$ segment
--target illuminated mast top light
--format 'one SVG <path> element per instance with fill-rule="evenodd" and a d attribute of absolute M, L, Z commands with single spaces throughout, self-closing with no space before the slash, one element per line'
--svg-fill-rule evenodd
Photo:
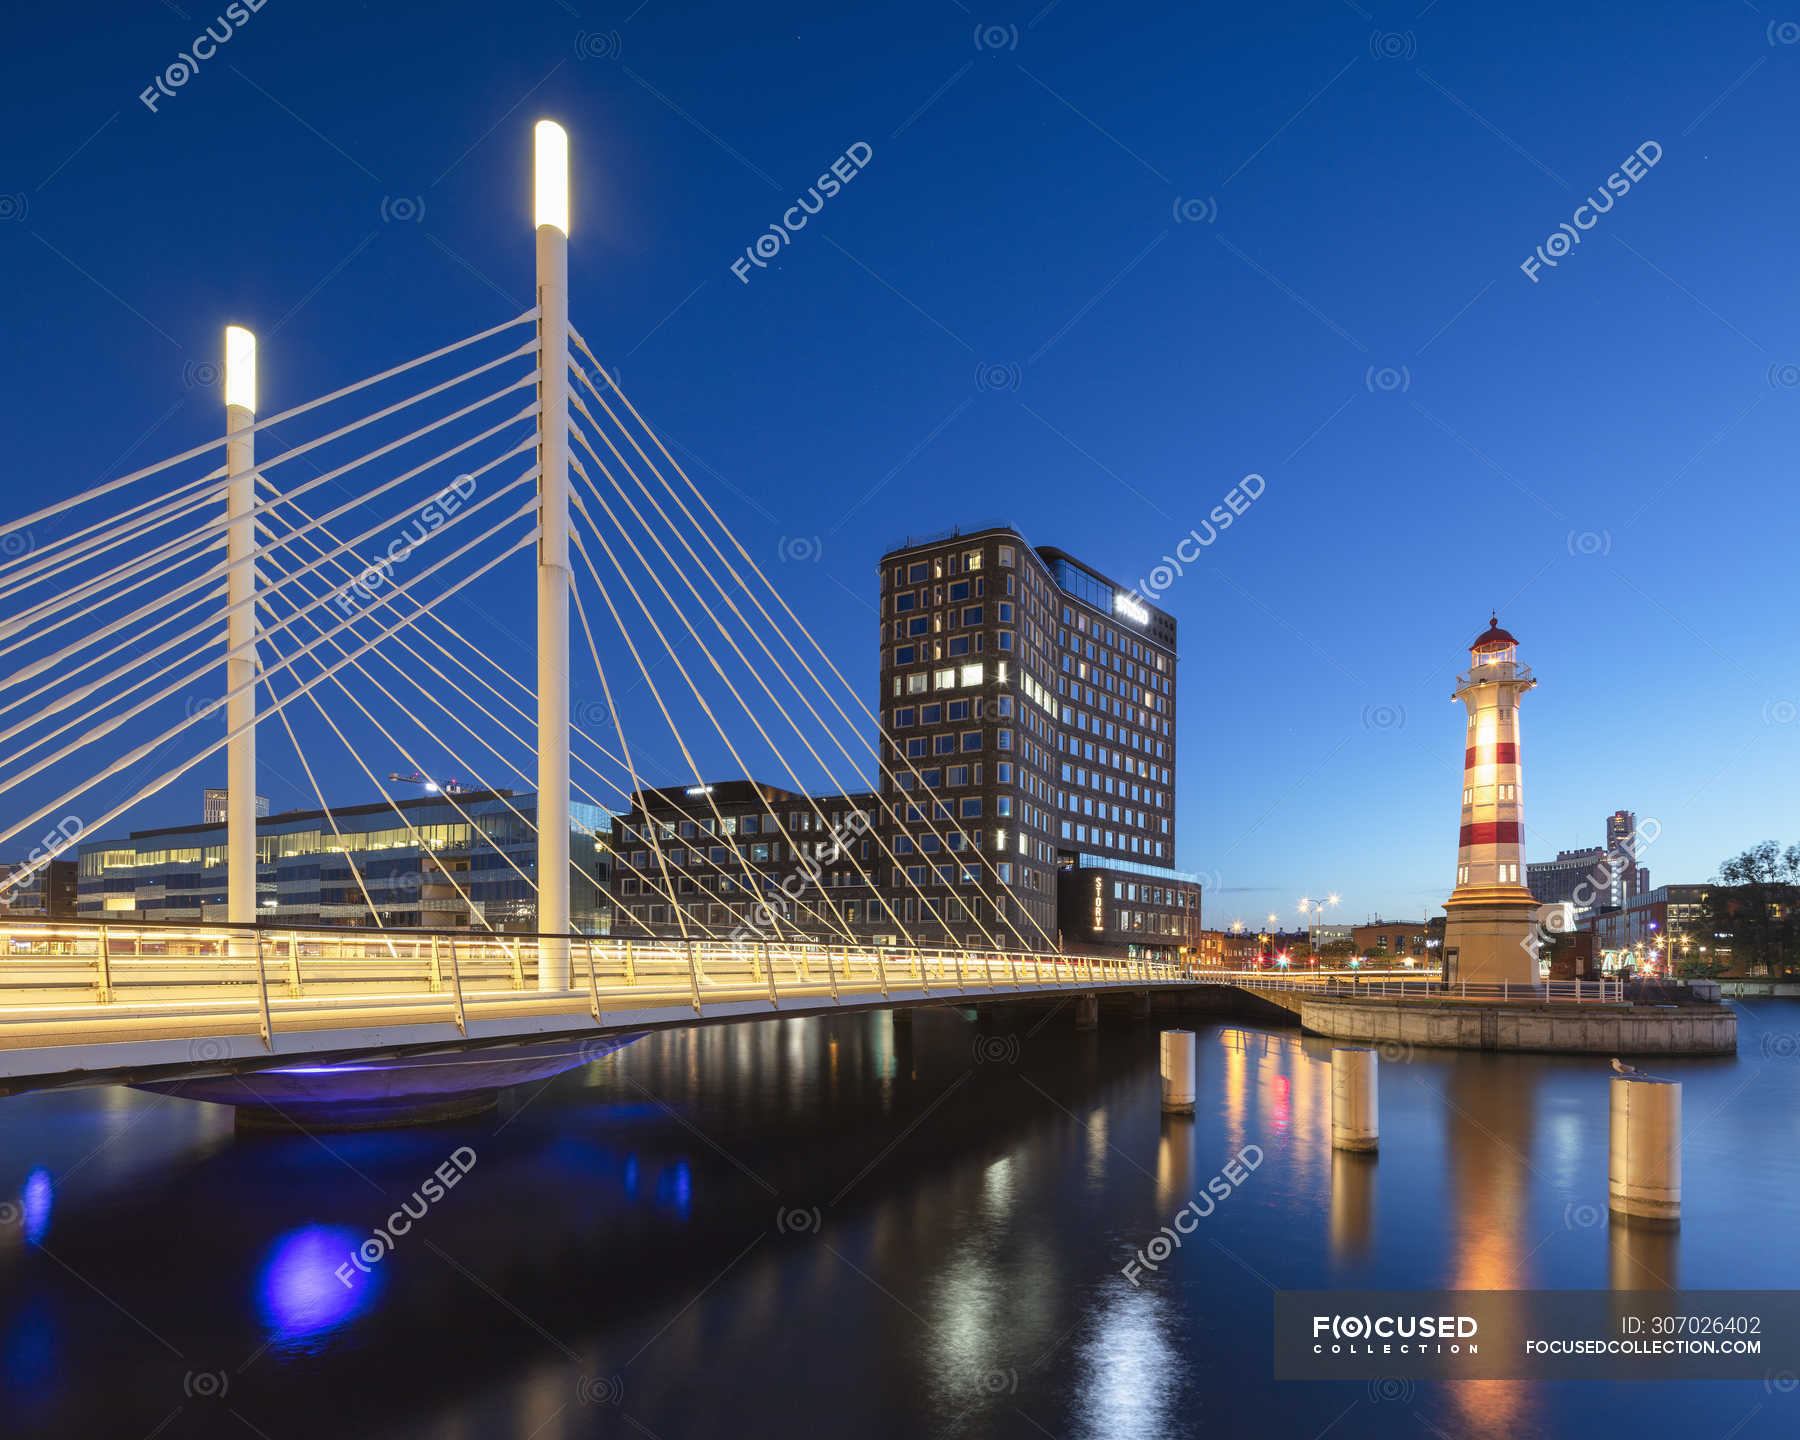
<path fill-rule="evenodd" d="M 226 406 L 239 406 L 254 415 L 256 409 L 256 339 L 253 333 L 241 327 L 227 326 L 226 331 L 224 392 Z"/>
<path fill-rule="evenodd" d="M 568 139 L 563 127 L 551 121 L 539 121 L 535 127 L 535 192 L 534 223 L 536 227 L 553 226 L 567 236 L 569 232 L 569 204 Z"/>

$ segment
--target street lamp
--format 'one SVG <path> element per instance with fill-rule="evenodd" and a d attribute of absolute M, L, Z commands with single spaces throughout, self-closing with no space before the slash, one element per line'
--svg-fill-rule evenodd
<path fill-rule="evenodd" d="M 1335 906 L 1340 903 L 1340 897 L 1334 893 L 1323 900 L 1316 902 L 1302 896 L 1298 907 L 1302 915 L 1311 914 L 1309 925 L 1309 945 L 1312 951 L 1314 967 L 1318 966 L 1318 952 L 1316 942 L 1316 926 L 1319 916 L 1327 906 Z"/>

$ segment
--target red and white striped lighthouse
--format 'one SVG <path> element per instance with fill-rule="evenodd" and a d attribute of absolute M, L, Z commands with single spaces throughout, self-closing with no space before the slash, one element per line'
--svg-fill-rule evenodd
<path fill-rule="evenodd" d="M 1497 615 L 1470 647 L 1469 669 L 1453 694 L 1468 710 L 1456 884 L 1446 904 L 1445 962 L 1448 979 L 1482 983 L 1534 984 L 1538 980 L 1536 954 L 1530 943 L 1535 930 L 1536 904 L 1524 882 L 1524 859 L 1521 826 L 1523 791 L 1518 711 L 1521 697 L 1537 684 L 1528 667 L 1518 662 L 1516 638 L 1499 626 Z"/>

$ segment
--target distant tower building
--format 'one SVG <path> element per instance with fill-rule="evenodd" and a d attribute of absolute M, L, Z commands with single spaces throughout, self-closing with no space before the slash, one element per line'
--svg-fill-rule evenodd
<path fill-rule="evenodd" d="M 226 823 L 227 790 L 223 788 L 206 788 L 203 793 L 203 812 L 204 824 Z M 255 815 L 259 818 L 267 818 L 270 813 L 270 803 L 267 797 L 257 795 L 255 799 Z"/>
<path fill-rule="evenodd" d="M 1522 792 L 1518 716 L 1519 699 L 1536 684 L 1527 667 L 1517 662 L 1517 642 L 1493 617 L 1489 628 L 1470 646 L 1470 665 L 1453 696 L 1467 707 L 1468 717 L 1456 885 L 1448 900 L 1444 950 L 1447 979 L 1483 983 L 1536 984 L 1537 963 L 1526 943 L 1533 934 L 1537 902 L 1525 884 L 1521 830 Z"/>
<path fill-rule="evenodd" d="M 1639 869 L 1636 858 L 1638 843 L 1636 813 L 1620 809 L 1606 819 L 1606 850 L 1610 865 L 1609 908 L 1620 909 L 1639 893 Z"/>

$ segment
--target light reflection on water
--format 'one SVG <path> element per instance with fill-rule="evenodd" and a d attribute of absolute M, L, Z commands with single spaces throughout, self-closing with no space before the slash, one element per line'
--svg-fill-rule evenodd
<path fill-rule="evenodd" d="M 146 1327 L 201 1368 L 231 1371 L 233 1406 L 266 1434 L 583 1436 L 643 1426 L 660 1435 L 789 1436 L 798 1430 L 875 1437 L 1313 1435 L 1647 1433 L 1789 1435 L 1800 1397 L 1772 1392 L 1726 1413 L 1725 1386 L 1420 1384 L 1381 1394 L 1343 1383 L 1277 1386 L 1267 1377 L 1274 1289 L 1800 1287 L 1796 1247 L 1747 1240 L 1747 1223 L 1788 1234 L 1800 1187 L 1800 1068 L 1775 1039 L 1800 1031 L 1800 1005 L 1770 1001 L 1742 1015 L 1741 1059 L 1656 1064 L 1688 1087 L 1685 1222 L 1676 1232 L 1625 1227 L 1606 1216 L 1607 1071 L 1604 1060 L 1429 1052 L 1382 1064 L 1380 1153 L 1361 1157 L 1329 1149 L 1329 1044 L 1247 1025 L 1199 1023 L 1199 1103 L 1193 1117 L 1161 1116 L 1153 1023 L 1075 1032 L 1069 1017 L 932 1010 L 897 1028 L 886 1013 L 669 1032 L 506 1101 L 499 1115 L 421 1131 L 323 1137 L 236 1135 L 221 1109 L 110 1088 L 0 1101 L 0 1271 L 0 1357 L 11 1435 L 149 1433 L 177 1402 L 182 1370 Z M 353 1248 L 457 1145 L 479 1155 L 470 1175 L 353 1287 L 336 1274 Z M 1120 1270 L 1247 1145 L 1265 1158 L 1138 1288 Z M 1016 1059 L 975 1064 L 981 1035 L 1017 1035 Z M 778 1214 L 816 1215 L 820 1225 L 776 1225 Z"/>
<path fill-rule="evenodd" d="M 367 1236 L 345 1228 L 314 1225 L 297 1229 L 279 1238 L 272 1246 L 256 1280 L 258 1310 L 272 1340 L 287 1346 L 317 1348 L 317 1338 L 358 1316 L 375 1304 L 382 1286 L 383 1272 L 376 1266 L 362 1272 L 351 1263 L 352 1254 Z M 348 1275 L 338 1273 L 348 1265 Z"/>

